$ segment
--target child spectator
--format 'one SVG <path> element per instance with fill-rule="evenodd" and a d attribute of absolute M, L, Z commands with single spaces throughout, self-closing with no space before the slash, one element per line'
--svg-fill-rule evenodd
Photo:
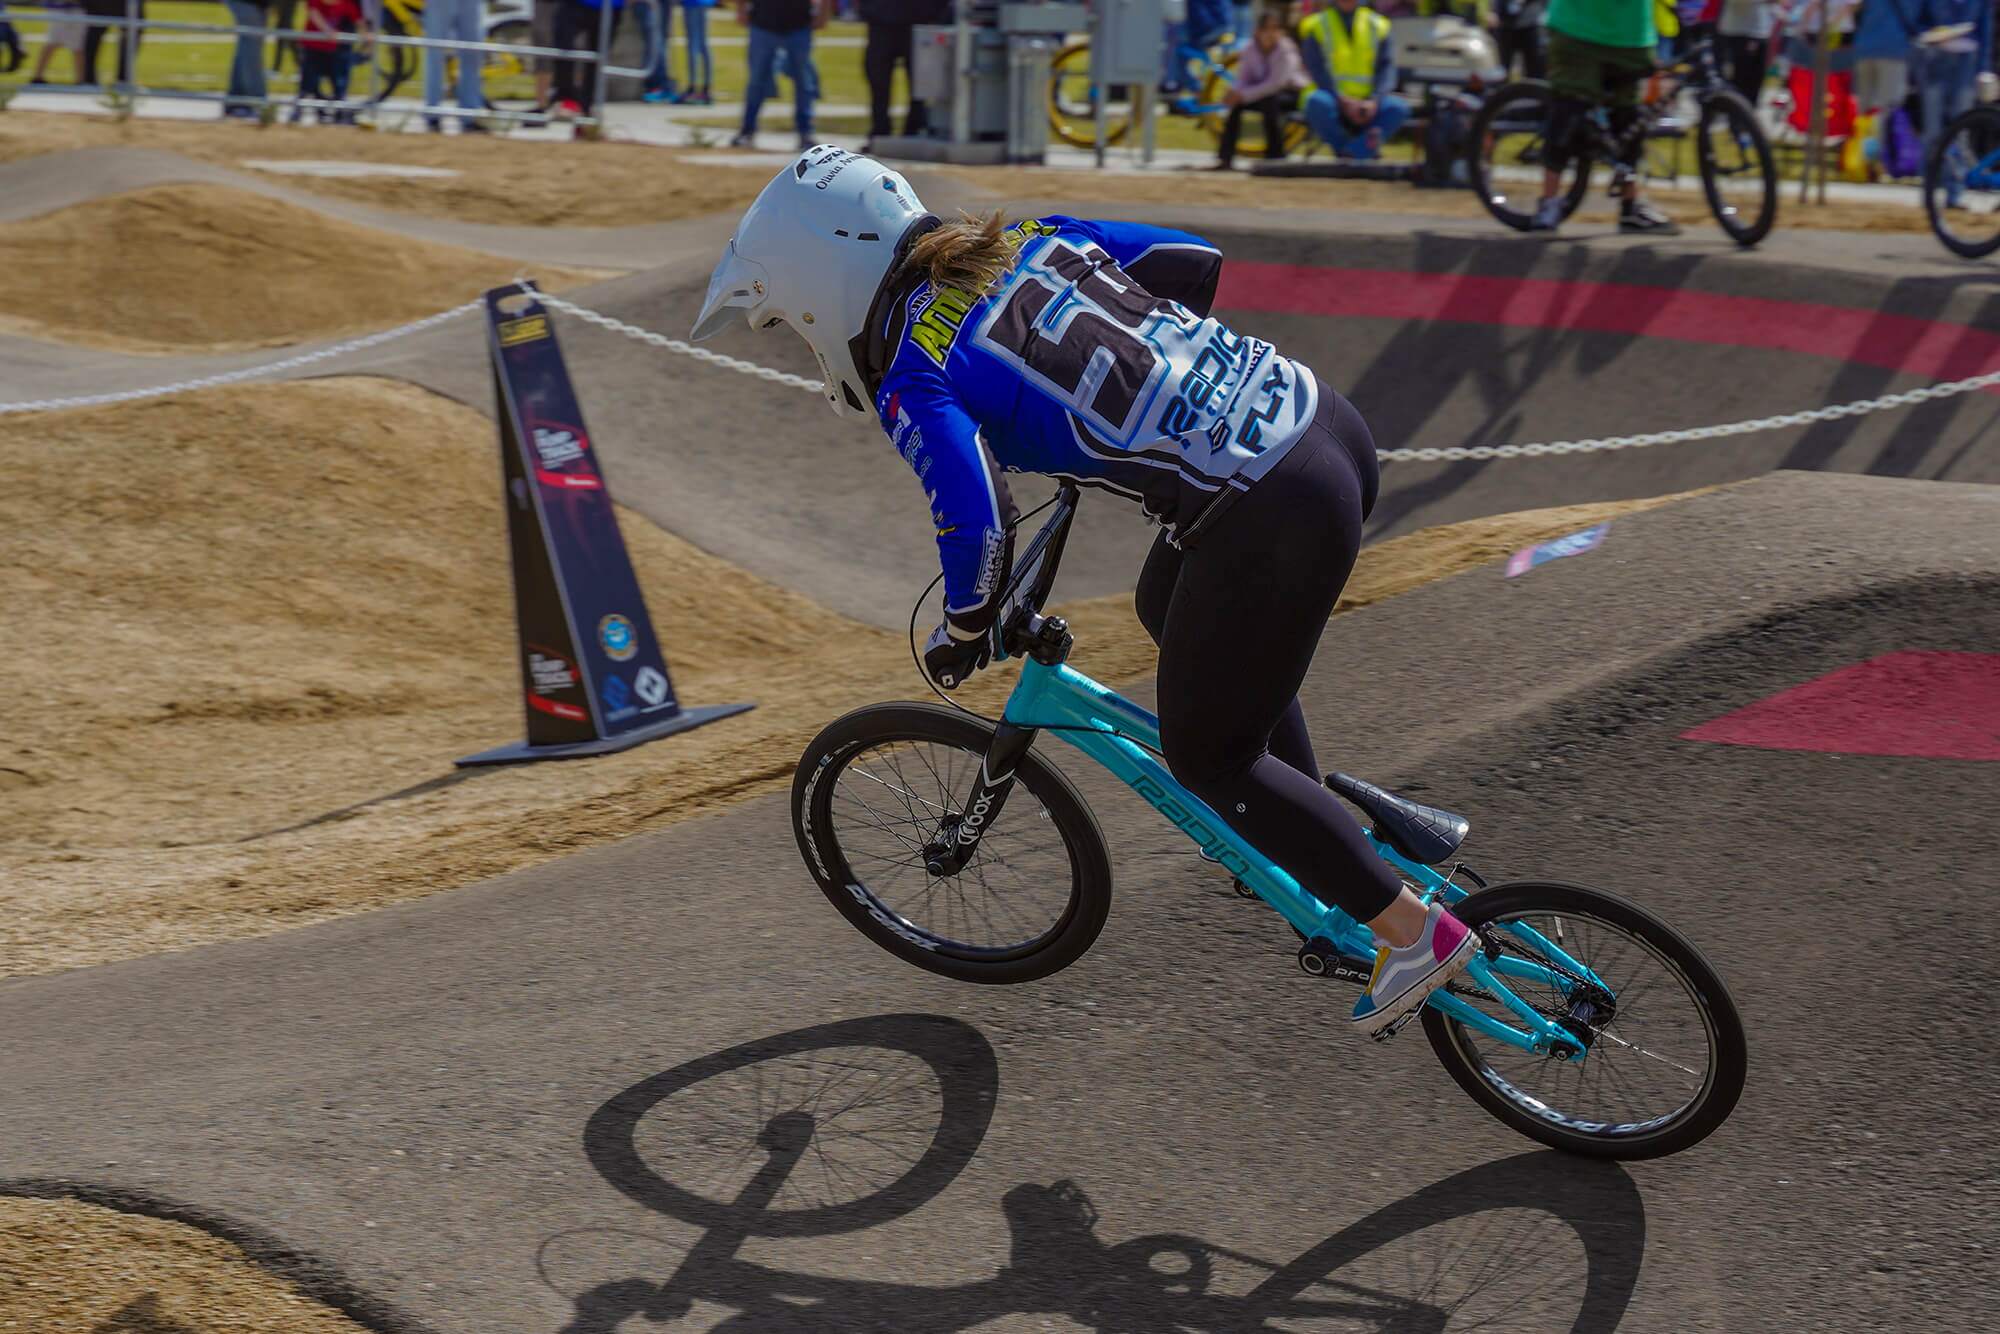
<path fill-rule="evenodd" d="M 345 102 L 352 59 L 352 47 L 335 39 L 335 34 L 369 32 L 369 27 L 358 0 L 306 0 L 305 33 L 298 41 L 299 77 L 299 98 Z M 318 123 L 354 124 L 352 111 L 343 106 L 335 109 L 318 108 Z M 294 123 L 301 121 L 303 108 L 295 103 L 290 120 Z"/>
<path fill-rule="evenodd" d="M 1224 95 L 1230 109 L 1220 140 L 1217 169 L 1230 170 L 1244 117 L 1251 110 L 1260 113 L 1265 126 L 1265 160 L 1281 160 L 1284 156 L 1284 118 L 1297 104 L 1299 90 L 1311 86 L 1298 48 L 1285 29 L 1284 14 L 1268 8 L 1259 16 L 1250 44 L 1242 51 L 1236 71 L 1236 83 Z"/>
<path fill-rule="evenodd" d="M 82 55 L 85 37 L 81 5 L 73 0 L 44 0 L 44 8 L 49 11 L 46 35 L 30 79 L 30 85 L 48 82 L 44 77 L 55 53 L 68 50 L 72 60 L 73 79 L 81 80 L 83 66 Z"/>
<path fill-rule="evenodd" d="M 712 61 L 708 40 L 708 10 L 714 6 L 715 0 L 681 0 L 685 37 L 687 78 L 681 101 L 689 105 L 711 105 Z"/>

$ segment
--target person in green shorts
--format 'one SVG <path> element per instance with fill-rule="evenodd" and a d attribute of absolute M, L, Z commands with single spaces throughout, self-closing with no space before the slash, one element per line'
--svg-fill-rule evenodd
<path fill-rule="evenodd" d="M 1669 218 L 1643 197 L 1635 167 L 1640 142 L 1631 134 L 1637 121 L 1638 87 L 1654 69 L 1658 39 L 1653 0 L 1552 0 L 1547 11 L 1547 60 L 1554 97 L 1546 136 L 1543 192 L 1531 229 L 1555 231 L 1562 220 L 1561 177 L 1572 156 L 1571 145 L 1594 104 L 1608 105 L 1612 128 L 1622 144 L 1630 135 L 1629 160 L 1616 163 L 1612 191 L 1621 200 L 1619 228 L 1622 232 L 1672 236 L 1680 230 Z"/>

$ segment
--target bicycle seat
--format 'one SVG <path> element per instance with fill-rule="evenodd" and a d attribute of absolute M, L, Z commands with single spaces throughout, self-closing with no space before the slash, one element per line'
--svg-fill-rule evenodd
<path fill-rule="evenodd" d="M 1374 822 L 1374 834 L 1391 847 L 1413 861 L 1426 865 L 1438 865 L 1450 857 L 1469 833 L 1469 819 L 1446 810 L 1413 802 L 1385 789 L 1343 773 L 1332 772 L 1323 779 L 1327 787 L 1364 811 Z"/>

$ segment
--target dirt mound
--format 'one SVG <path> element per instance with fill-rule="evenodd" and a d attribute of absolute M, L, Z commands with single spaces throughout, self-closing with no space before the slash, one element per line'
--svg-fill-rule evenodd
<path fill-rule="evenodd" d="M 132 351 L 220 350 L 286 343 L 396 324 L 460 303 L 522 271 L 514 261 L 378 232 L 254 194 L 210 185 L 174 185 L 100 199 L 35 218 L 0 225 L 0 250 L 8 255 L 0 279 L 0 330 Z M 603 273 L 538 266 L 531 272 L 557 290 L 608 275 Z"/>
<path fill-rule="evenodd" d="M 684 697 L 694 703 L 756 699 L 756 711 L 660 744 L 585 763 L 461 773 L 449 759 L 510 739 L 519 729 L 509 580 L 489 421 L 470 409 L 397 382 L 351 379 L 220 389 L 150 403 L 0 421 L 0 451 L 37 461 L 26 482 L 0 493 L 0 519 L 16 545 L 0 576 L 0 615 L 11 628 L 20 689 L 0 696 L 0 776 L 8 785 L 0 864 L 13 904 L 0 929 L 0 975 L 39 972 L 279 928 L 433 892 L 721 806 L 784 783 L 810 734 L 846 708 L 915 691 L 903 636 L 857 624 L 729 565 L 627 512 L 621 522 Z M 1366 551 L 1343 606 L 1357 606 L 1480 563 L 1521 544 L 1655 501 L 1541 511 L 1412 535 Z M 1123 595 L 1071 606 L 1082 669 L 1115 681 L 1150 671 L 1152 651 Z M 1007 687 L 996 673 L 970 695 L 992 708 Z"/>
<path fill-rule="evenodd" d="M 784 161 L 774 156 L 769 167 L 713 166 L 661 147 L 633 143 L 528 141 L 497 136 L 434 136 L 275 125 L 253 129 L 231 122 L 132 119 L 121 123 L 102 116 L 16 111 L 0 117 L 0 163 L 80 148 L 111 146 L 161 149 L 241 171 L 246 160 L 291 159 L 373 162 L 448 169 L 457 175 L 434 178 L 272 176 L 288 188 L 388 209 L 463 222 L 543 226 L 619 226 L 672 221 L 719 211 L 741 211 Z"/>
<path fill-rule="evenodd" d="M 0 1197 L 0 1329 L 173 1331 L 227 1330 L 250 1334 L 357 1334 L 366 1327 L 330 1309 L 258 1266 L 238 1247 L 187 1224 L 131 1214 L 71 1199 Z"/>

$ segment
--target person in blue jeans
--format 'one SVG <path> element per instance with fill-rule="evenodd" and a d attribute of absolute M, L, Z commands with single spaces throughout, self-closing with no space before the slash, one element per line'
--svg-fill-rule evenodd
<path fill-rule="evenodd" d="M 671 44 L 673 0 L 638 0 L 637 9 L 649 58 L 642 86 L 642 100 L 648 103 L 678 101 L 668 65 Z"/>
<path fill-rule="evenodd" d="M 715 0 L 681 0 L 686 52 L 686 82 L 682 102 L 691 105 L 707 105 L 711 104 L 712 59 L 708 42 L 708 12 Z"/>
<path fill-rule="evenodd" d="M 462 114 L 459 118 L 462 133 L 484 133 L 486 128 L 473 118 L 486 110 L 480 74 L 483 58 L 479 52 L 455 51 L 448 48 L 427 47 L 424 51 L 424 95 L 426 107 L 435 108 L 443 104 L 445 93 L 445 64 L 449 58 L 457 61 L 456 100 Z M 481 0 L 427 0 L 423 12 L 423 32 L 426 39 L 472 42 L 482 41 Z M 442 132 L 442 117 L 431 113 L 426 119 L 429 130 Z"/>
<path fill-rule="evenodd" d="M 223 113 L 225 117 L 236 119 L 257 119 L 267 91 L 262 58 L 263 37 L 239 32 L 236 39 Z M 262 28 L 265 23 L 265 6 L 258 0 L 225 0 L 233 23 L 240 28 Z"/>
<path fill-rule="evenodd" d="M 1408 103 L 1396 95 L 1397 75 L 1388 20 L 1356 0 L 1333 0 L 1332 6 L 1312 14 L 1299 27 L 1299 45 L 1306 69 L 1316 85 L 1302 108 L 1312 131 L 1342 158 L 1371 159 L 1379 155 L 1380 146 L 1395 134 L 1411 113 Z"/>
<path fill-rule="evenodd" d="M 1979 72 L 1990 67 L 1993 58 L 1994 8 L 1992 0 L 1919 0 L 1917 11 L 1918 44 L 1911 65 L 1921 97 L 1925 160 L 1951 121 L 1974 105 Z M 1946 176 L 1947 207 L 1960 207 L 1964 189 L 1963 179 L 1955 170 Z"/>
<path fill-rule="evenodd" d="M 748 82 L 741 130 L 730 143 L 736 147 L 753 147 L 757 121 L 763 103 L 775 90 L 776 65 L 782 52 L 795 87 L 795 126 L 801 150 L 812 144 L 812 104 L 816 88 L 811 57 L 812 31 L 824 28 L 831 15 L 832 0 L 736 0 L 736 21 L 748 29 Z"/>

